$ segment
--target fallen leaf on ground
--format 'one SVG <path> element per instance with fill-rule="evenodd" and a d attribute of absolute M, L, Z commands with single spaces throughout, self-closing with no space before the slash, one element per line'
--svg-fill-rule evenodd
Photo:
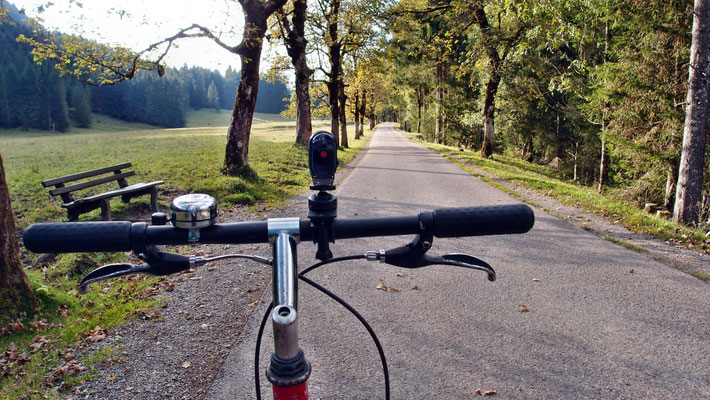
<path fill-rule="evenodd" d="M 206 323 L 202 323 L 200 326 L 201 329 L 203 330 L 207 330 L 211 328 L 211 325 Z"/>
<path fill-rule="evenodd" d="M 108 380 L 111 381 L 115 380 L 117 378 L 113 375 L 109 377 Z"/>
<path fill-rule="evenodd" d="M 382 283 L 380 283 L 376 288 L 377 290 L 388 291 L 388 287 Z"/>
<path fill-rule="evenodd" d="M 496 391 L 492 389 L 484 390 L 480 388 L 477 388 L 475 392 L 476 395 L 483 396 L 495 395 L 497 393 Z"/>
<path fill-rule="evenodd" d="M 524 305 L 520 305 L 519 310 L 521 312 L 527 312 L 529 311 L 528 307 Z"/>
<path fill-rule="evenodd" d="M 75 360 L 70 360 L 62 366 L 58 368 L 48 377 L 46 381 L 53 382 L 59 379 L 63 376 L 75 376 L 86 369 Z"/>
<path fill-rule="evenodd" d="M 395 275 L 398 277 L 403 277 L 406 275 L 402 272 L 397 272 Z"/>
<path fill-rule="evenodd" d="M 47 344 L 49 343 L 49 342 L 45 336 L 40 336 L 38 335 L 33 338 L 29 345 L 30 348 L 32 352 L 38 351 L 39 350 Z"/>
<path fill-rule="evenodd" d="M 538 278 L 533 278 L 532 281 L 535 282 L 539 282 L 542 281 Z"/>
<path fill-rule="evenodd" d="M 626 272 L 629 274 L 633 274 L 634 273 L 634 269 L 630 269 Z"/>
<path fill-rule="evenodd" d="M 391 287 L 390 290 L 394 292 L 398 292 L 399 290 L 399 288 L 395 287 Z"/>
<path fill-rule="evenodd" d="M 87 337 L 87 339 L 88 341 L 94 343 L 104 340 L 106 338 L 105 334 L 97 334 Z"/>
<path fill-rule="evenodd" d="M 187 361 L 186 361 L 182 363 L 182 368 L 189 368 L 191 366 L 191 362 Z"/>
<path fill-rule="evenodd" d="M 414 290 L 419 290 L 419 289 L 418 285 L 413 286 L 411 289 Z"/>

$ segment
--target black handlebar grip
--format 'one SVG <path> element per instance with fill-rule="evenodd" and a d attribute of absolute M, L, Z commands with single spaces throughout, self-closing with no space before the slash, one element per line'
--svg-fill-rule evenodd
<path fill-rule="evenodd" d="M 128 221 L 108 221 L 102 222 L 47 223 L 33 224 L 24 231 L 23 240 L 25 247 L 29 250 L 36 253 L 60 253 L 83 252 L 110 252 L 131 251 L 131 245 L 130 234 L 132 223 Z"/>
<path fill-rule="evenodd" d="M 531 208 L 523 204 L 515 205 L 492 206 L 440 209 L 433 211 L 434 223 L 434 237 L 455 237 L 523 233 L 530 230 L 534 224 L 534 214 Z"/>

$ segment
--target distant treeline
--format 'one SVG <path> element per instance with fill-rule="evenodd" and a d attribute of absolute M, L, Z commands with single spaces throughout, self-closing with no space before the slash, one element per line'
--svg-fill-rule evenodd
<path fill-rule="evenodd" d="M 29 47 L 14 40 L 19 34 L 32 35 L 31 29 L 21 24 L 5 24 L 0 24 L 0 128 L 16 128 L 67 131 L 72 126 L 91 127 L 91 112 L 104 114 L 125 120 L 166 127 L 181 127 L 185 125 L 187 109 L 232 109 L 239 81 L 239 72 L 229 68 L 224 75 L 218 72 L 196 67 L 165 70 L 166 74 L 161 78 L 154 72 L 140 72 L 131 80 L 110 86 L 92 87 L 68 77 L 60 77 L 54 66 L 47 63 L 38 66 L 33 62 Z M 279 113 L 286 107 L 290 92 L 284 84 L 260 81 L 256 112 L 269 113 Z"/>

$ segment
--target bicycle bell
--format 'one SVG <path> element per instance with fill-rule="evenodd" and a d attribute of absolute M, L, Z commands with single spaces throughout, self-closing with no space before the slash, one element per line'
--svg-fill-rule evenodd
<path fill-rule="evenodd" d="M 191 236 L 202 228 L 206 228 L 215 224 L 217 219 L 218 211 L 215 198 L 206 194 L 195 193 L 180 196 L 174 199 L 170 205 L 171 217 L 170 222 L 177 228 L 190 230 Z M 199 233 L 196 238 L 199 238 Z"/>

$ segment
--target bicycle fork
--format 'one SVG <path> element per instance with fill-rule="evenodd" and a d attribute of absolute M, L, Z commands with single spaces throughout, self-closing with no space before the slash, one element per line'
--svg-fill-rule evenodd
<path fill-rule="evenodd" d="M 308 392 L 306 383 L 311 371 L 311 367 L 298 343 L 298 315 L 297 308 L 298 296 L 297 283 L 298 279 L 296 247 L 299 239 L 299 218 L 275 218 L 268 220 L 268 230 L 269 240 L 273 249 L 273 274 L 272 278 L 273 300 L 273 310 L 271 314 L 274 340 L 274 350 L 266 370 L 267 379 L 272 383 L 274 400 L 308 400 Z"/>

